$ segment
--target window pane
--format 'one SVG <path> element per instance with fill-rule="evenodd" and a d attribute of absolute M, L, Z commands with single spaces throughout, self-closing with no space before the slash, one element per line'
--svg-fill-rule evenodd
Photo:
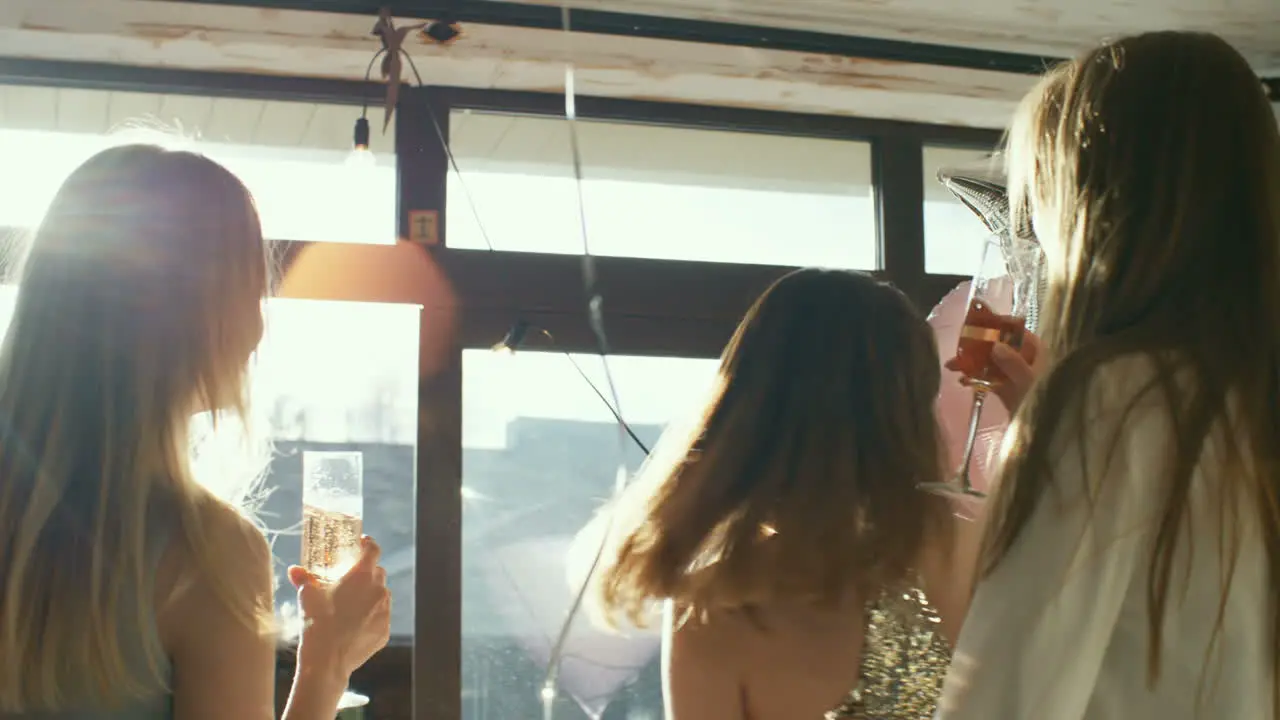
<path fill-rule="evenodd" d="M 301 453 L 310 450 L 353 450 L 363 452 L 364 531 L 379 540 L 393 598 L 392 635 L 413 635 L 414 488 L 417 406 L 419 307 L 406 305 L 273 299 L 267 303 L 267 329 L 253 372 L 251 407 L 256 420 L 252 429 L 269 443 L 262 453 L 248 453 L 238 437 L 202 446 L 215 452 L 225 449 L 227 457 L 202 458 L 195 463 L 197 476 L 222 498 L 240 498 L 256 476 L 264 475 L 261 490 L 266 497 L 258 515 L 273 541 L 277 582 L 277 607 L 287 612 L 295 597 L 284 571 L 300 561 Z M 7 332 L 16 301 L 16 286 L 0 285 L 0 336 Z"/>
<path fill-rule="evenodd" d="M 463 357 L 463 720 L 505 720 L 541 717 L 539 694 L 552 644 L 576 592 L 567 569 L 567 552 L 573 537 L 613 492 L 618 460 L 618 430 L 611 415 L 564 354 L 524 352 L 509 357 L 487 351 L 466 351 Z M 620 635 L 601 631 L 580 616 L 570 638 L 561 672 L 556 718 L 573 719 L 608 717 L 662 717 L 657 630 L 628 630 Z M 666 421 L 686 414 L 713 383 L 718 361 L 669 358 L 611 357 L 609 366 L 619 390 L 622 414 L 645 444 L 653 445 Z M 599 356 L 573 356 L 597 386 L 608 395 Z M 627 461 L 633 471 L 642 459 L 642 452 L 628 444 Z"/>
<path fill-rule="evenodd" d="M 923 150 L 924 176 L 924 210 L 925 265 L 926 273 L 934 274 L 972 275 L 976 271 L 980 257 L 980 242 L 989 233 L 982 221 L 937 180 L 938 172 L 944 168 L 961 167 L 981 162 L 990 156 L 990 151 L 961 148 L 934 147 L 926 146 Z"/>
<path fill-rule="evenodd" d="M 875 208 L 872 196 L 870 145 L 858 142 L 591 121 L 577 122 L 582 161 L 584 205 L 592 254 L 611 256 L 801 266 L 808 264 L 874 270 L 878 261 Z M 582 253 L 581 229 L 567 120 L 458 111 L 451 118 L 451 145 L 463 177 L 451 175 L 448 188 L 447 241 L 453 247 L 485 248 L 481 225 L 497 250 L 571 254 Z"/>
<path fill-rule="evenodd" d="M 110 145 L 133 141 L 167 143 L 202 152 L 238 174 L 254 195 L 268 239 L 390 244 L 395 238 L 395 175 L 392 137 L 373 132 L 372 163 L 350 162 L 353 127 L 359 108 L 305 103 L 55 88 L 0 86 L 0 164 L 11 178 L 0 198 L 0 227 L 31 227 L 39 223 L 51 198 L 67 175 L 90 155 Z"/>
<path fill-rule="evenodd" d="M 363 465 L 363 531 L 379 541 L 393 599 L 392 634 L 412 637 L 414 597 L 414 486 L 417 427 L 419 307 L 410 305 L 274 299 L 268 302 L 266 334 L 254 370 L 255 415 L 262 417 L 274 445 L 267 483 L 270 494 L 263 509 L 263 521 L 270 529 L 282 531 L 274 543 L 279 591 L 276 602 L 282 606 L 295 600 L 284 572 L 289 564 L 299 563 L 303 451 L 322 450 L 360 451 Z"/>

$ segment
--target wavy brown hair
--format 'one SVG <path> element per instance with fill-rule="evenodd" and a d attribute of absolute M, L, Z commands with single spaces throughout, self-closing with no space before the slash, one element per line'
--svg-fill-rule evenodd
<path fill-rule="evenodd" d="M 1035 217 L 1037 232 L 1044 236 L 1051 277 L 1045 311 L 1044 343 L 1055 361 L 1017 417 L 984 548 L 984 571 L 990 573 L 1015 545 L 1054 480 L 1052 446 L 1063 438 L 1084 439 L 1086 421 L 1080 395 L 1103 365 L 1124 357 L 1144 358 L 1154 370 L 1149 382 L 1133 389 L 1129 410 L 1145 397 L 1161 403 L 1171 417 L 1167 472 L 1152 506 L 1158 510 L 1147 580 L 1150 681 L 1160 676 L 1161 629 L 1169 601 L 1180 594 L 1173 560 L 1188 519 L 1192 479 L 1208 442 L 1224 442 L 1229 469 L 1210 490 L 1225 509 L 1247 504 L 1256 510 L 1271 571 L 1274 645 L 1280 647 L 1280 358 L 1280 133 L 1262 86 L 1244 59 L 1222 39 L 1206 33 L 1162 32 L 1123 38 L 1052 70 L 1025 101 L 1010 132 L 1008 162 L 1015 214 Z M 1225 566 L 1233 569 L 1242 531 L 1227 509 L 1221 517 L 1222 549 Z M 1224 608 L 1232 571 L 1227 569 L 1221 594 Z"/>
<path fill-rule="evenodd" d="M 938 480 L 944 460 L 934 405 L 941 378 L 933 331 L 900 291 L 863 273 L 805 268 L 781 278 L 753 304 L 723 353 L 718 383 L 696 422 L 686 430 L 669 430 L 619 509 L 624 534 L 599 581 L 600 604 L 610 616 L 620 612 L 641 624 L 652 600 L 673 598 L 686 613 L 748 608 L 784 600 L 837 602 L 849 592 L 864 592 L 905 579 L 918 559 L 927 534 L 951 523 L 946 501 L 916 490 L 918 483 Z"/>

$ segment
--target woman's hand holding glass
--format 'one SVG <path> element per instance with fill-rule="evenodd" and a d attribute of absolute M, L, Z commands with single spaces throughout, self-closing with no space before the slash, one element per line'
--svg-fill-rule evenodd
<path fill-rule="evenodd" d="M 991 360 L 999 372 L 999 376 L 989 379 L 990 391 L 998 397 L 1011 416 L 1016 412 L 1036 379 L 1042 373 L 1044 356 L 1042 352 L 1040 338 L 1029 331 L 1023 331 L 1020 350 L 1003 343 L 996 344 L 991 350 Z M 947 369 L 960 372 L 957 358 L 953 357 L 944 364 Z M 972 382 L 966 375 L 959 380 L 964 386 L 971 386 Z"/>
<path fill-rule="evenodd" d="M 381 551 L 376 542 L 367 536 L 361 539 L 361 557 L 337 582 L 328 583 L 298 565 L 289 568 L 289 580 L 297 587 L 299 608 L 305 623 L 298 651 L 298 669 L 317 672 L 339 683 L 339 694 L 351 674 L 388 643 L 390 632 L 391 595 L 386 585 L 386 570 L 378 565 Z"/>
<path fill-rule="evenodd" d="M 971 465 L 979 435 L 982 410 L 988 393 L 996 393 L 1008 407 L 1015 407 L 1030 386 L 1035 373 L 1032 364 L 1039 353 L 1035 339 L 1026 344 L 1028 322 L 1035 318 L 1042 251 L 1033 239 L 1007 234 L 990 235 L 982 244 L 979 266 L 970 285 L 967 309 L 959 334 L 955 356 L 946 363 L 947 367 L 964 375 L 973 391 L 973 402 L 961 461 L 953 479 L 949 481 L 920 483 L 920 489 L 950 496 L 985 497 L 986 493 L 972 484 Z"/>

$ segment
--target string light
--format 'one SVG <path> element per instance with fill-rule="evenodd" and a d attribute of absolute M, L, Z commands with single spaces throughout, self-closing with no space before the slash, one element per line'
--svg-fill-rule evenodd
<path fill-rule="evenodd" d="M 376 164 L 376 160 L 370 149 L 371 132 L 369 123 L 366 116 L 362 115 L 356 121 L 353 133 L 353 148 L 346 160 L 347 165 L 357 167 L 371 167 Z"/>

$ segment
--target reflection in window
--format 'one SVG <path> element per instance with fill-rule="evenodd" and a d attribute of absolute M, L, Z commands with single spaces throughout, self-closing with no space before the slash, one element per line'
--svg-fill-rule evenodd
<path fill-rule="evenodd" d="M 307 450 L 355 450 L 364 453 L 364 531 L 379 540 L 393 598 L 392 634 L 396 636 L 413 636 L 414 491 L 419 314 L 418 306 L 364 303 L 273 299 L 267 303 L 266 333 L 253 368 L 252 403 L 254 433 L 270 441 L 266 456 L 248 456 L 240 437 L 216 438 L 206 447 L 235 457 L 199 458 L 195 464 L 197 476 L 221 497 L 235 500 L 266 465 L 260 521 L 274 533 L 278 607 L 294 601 L 284 569 L 300 561 L 301 453 Z M 0 286 L 0 333 L 7 331 L 16 298 L 15 286 Z"/>
<path fill-rule="evenodd" d="M 583 167 L 583 201 L 593 255 L 799 266 L 803 264 L 874 270 L 878 263 L 875 207 L 872 196 L 870 145 L 860 142 L 586 121 L 577 122 Z M 582 253 L 581 229 L 567 123 L 562 119 L 458 111 L 451 116 L 451 146 L 463 175 L 448 180 L 448 244 L 454 247 L 483 248 L 485 244 L 475 214 L 497 250 L 570 254 Z"/>
<path fill-rule="evenodd" d="M 395 237 L 395 176 L 391 137 L 374 132 L 372 155 L 363 162 L 350 162 L 353 125 L 359 111 L 355 108 L 320 104 L 56 88 L 0 86 L 0 164 L 11 178 L 0 197 L 0 227 L 31 227 L 38 223 L 58 187 L 72 170 L 93 154 L 109 146 L 129 142 L 149 142 L 195 150 L 217 160 L 241 177 L 255 198 L 266 236 L 271 239 L 391 244 Z"/>
<path fill-rule="evenodd" d="M 937 180 L 938 172 L 944 168 L 965 167 L 980 163 L 991 156 L 990 150 L 982 150 L 926 146 L 923 150 L 924 176 L 924 209 L 925 271 L 932 274 L 972 275 L 979 267 L 982 240 L 988 233 L 982 221 Z"/>
<path fill-rule="evenodd" d="M 611 415 L 562 353 L 523 352 L 510 357 L 486 351 L 466 351 L 463 357 L 463 720 L 506 720 L 541 717 L 539 694 L 552 644 L 576 592 L 565 566 L 571 539 L 613 493 L 619 456 L 617 427 Z M 574 626 L 562 665 L 556 718 L 661 718 L 662 712 L 657 628 L 610 633 L 597 629 L 583 616 Z M 621 397 L 622 414 L 644 442 L 652 446 L 666 422 L 689 413 L 711 385 L 718 365 L 717 361 L 668 358 L 611 357 L 609 365 Z M 591 379 L 607 394 L 601 360 L 593 356 L 574 356 Z M 643 454 L 627 440 L 627 462 L 634 471 Z"/>

